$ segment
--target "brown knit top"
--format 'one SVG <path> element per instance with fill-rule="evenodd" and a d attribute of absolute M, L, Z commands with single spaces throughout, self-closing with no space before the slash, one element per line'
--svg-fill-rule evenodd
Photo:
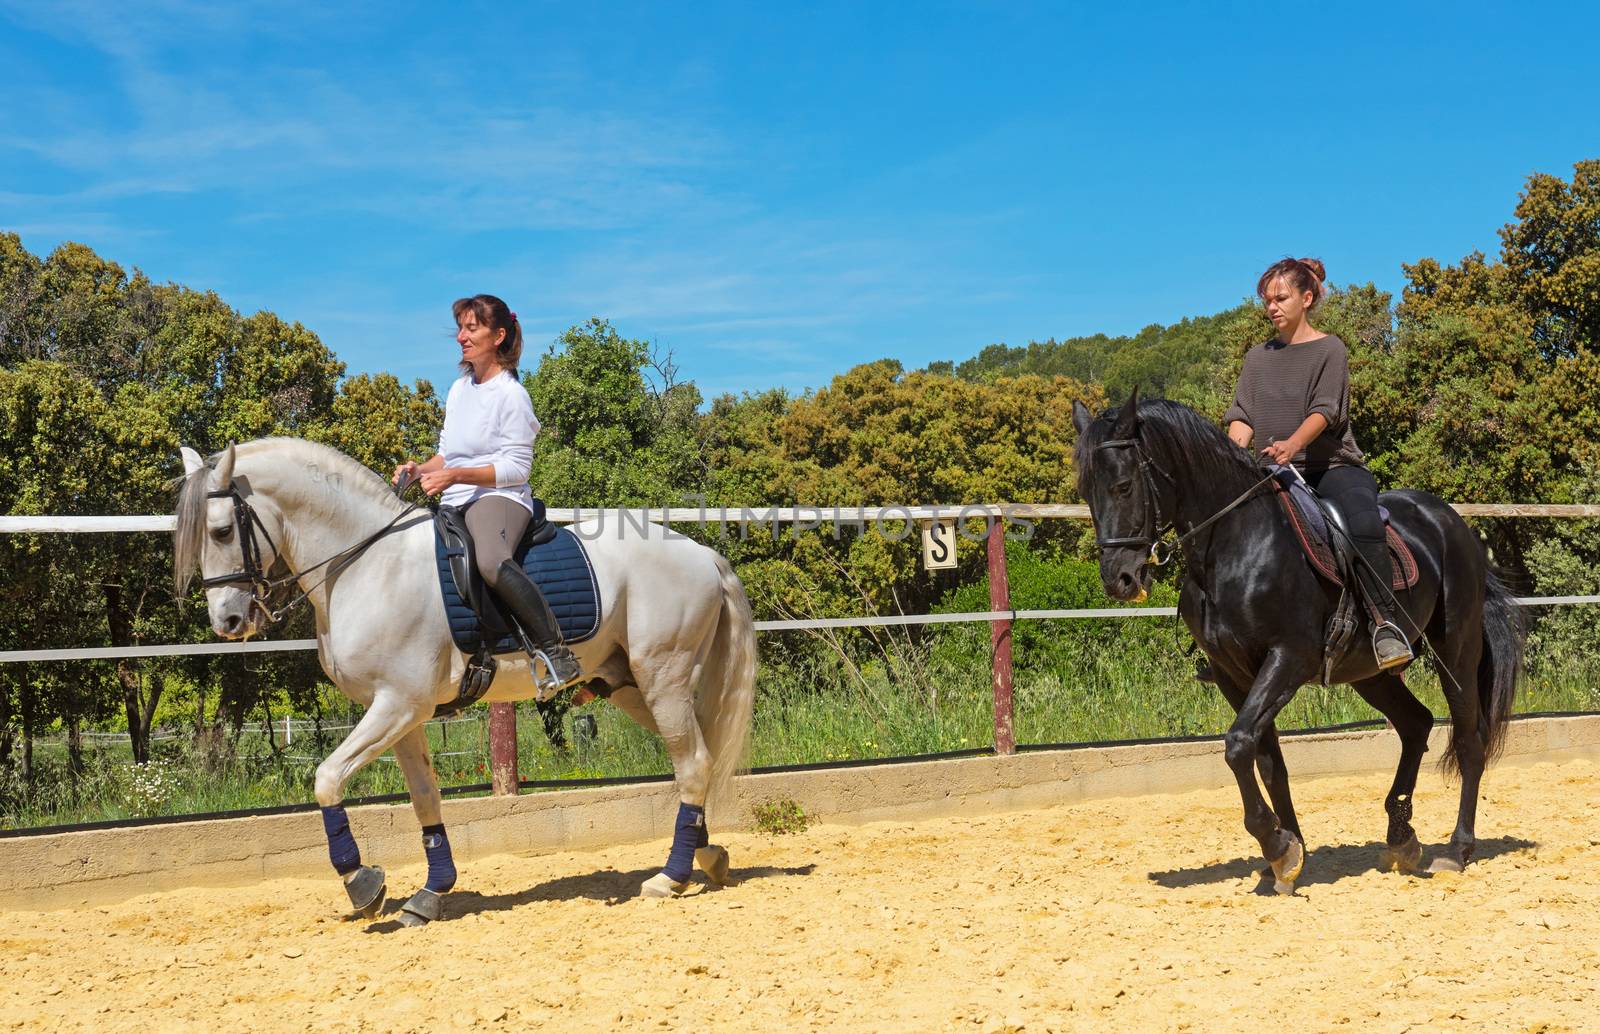
<path fill-rule="evenodd" d="M 1364 456 L 1355 443 L 1349 424 L 1349 377 L 1346 345 L 1336 336 L 1326 335 L 1300 344 L 1285 344 L 1274 338 L 1251 348 L 1246 355 L 1233 402 L 1222 418 L 1225 426 L 1239 420 L 1253 428 L 1251 451 L 1257 454 L 1268 444 L 1288 439 L 1311 413 L 1320 413 L 1328 422 L 1328 428 L 1293 459 L 1295 464 L 1308 471 L 1343 465 L 1364 465 Z"/>

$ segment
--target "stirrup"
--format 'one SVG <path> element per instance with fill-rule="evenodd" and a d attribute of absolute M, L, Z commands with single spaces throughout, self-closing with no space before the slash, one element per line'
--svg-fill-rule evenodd
<path fill-rule="evenodd" d="M 540 702 L 548 700 L 563 689 L 581 682 L 586 679 L 573 656 L 573 674 L 563 681 L 557 674 L 555 662 L 545 650 L 535 647 L 529 647 L 528 652 L 535 668 L 534 675 L 537 691 L 537 697 Z M 543 677 L 540 677 L 539 669 L 542 665 Z"/>
<path fill-rule="evenodd" d="M 1410 663 L 1414 658 L 1414 654 L 1402 630 L 1391 621 L 1386 620 L 1375 626 L 1373 634 L 1373 647 L 1375 660 L 1380 671 L 1392 670 Z M 1386 658 L 1379 652 L 1379 642 L 1383 639 L 1390 639 L 1400 646 L 1401 652 Z M 1386 631 L 1391 632 L 1390 636 L 1383 635 Z"/>

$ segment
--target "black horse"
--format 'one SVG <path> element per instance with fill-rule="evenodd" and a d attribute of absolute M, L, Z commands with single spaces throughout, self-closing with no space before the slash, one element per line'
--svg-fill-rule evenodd
<path fill-rule="evenodd" d="M 1209 658 L 1217 683 L 1238 716 L 1225 737 L 1225 755 L 1243 797 L 1245 827 L 1258 840 L 1281 893 L 1290 893 L 1304 861 L 1303 839 L 1294 811 L 1274 719 L 1302 684 L 1320 681 L 1325 629 L 1340 592 L 1313 570 L 1251 455 L 1192 410 L 1164 399 L 1139 402 L 1136 387 L 1127 404 L 1094 418 L 1081 403 L 1074 403 L 1078 488 L 1094 516 L 1103 586 L 1114 599 L 1138 600 L 1149 586 L 1153 546 L 1169 528 L 1188 536 L 1179 614 Z M 1431 869 L 1458 869 L 1470 861 L 1481 772 L 1500 748 L 1521 669 L 1524 632 L 1514 600 L 1492 566 L 1480 537 L 1445 502 L 1423 491 L 1403 490 L 1381 494 L 1393 525 L 1414 552 L 1420 575 L 1412 588 L 1397 593 L 1397 621 L 1416 647 L 1424 634 L 1436 657 L 1453 725 L 1445 765 L 1460 771 L 1459 817 L 1447 854 L 1435 860 Z M 1385 806 L 1389 821 L 1382 867 L 1415 872 L 1423 853 L 1411 823 L 1413 790 L 1434 717 L 1394 672 L 1380 673 L 1368 643 L 1371 630 L 1357 629 L 1352 647 L 1334 669 L 1332 682 L 1347 682 L 1391 722 L 1401 741 L 1401 757 Z M 1251 766 L 1259 770 L 1272 805 L 1264 799 Z"/>

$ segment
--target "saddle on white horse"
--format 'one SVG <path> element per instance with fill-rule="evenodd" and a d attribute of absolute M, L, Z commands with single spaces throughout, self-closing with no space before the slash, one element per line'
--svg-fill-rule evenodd
<path fill-rule="evenodd" d="M 435 516 L 435 560 L 448 623 L 455 646 L 469 656 L 456 699 L 437 707 L 436 715 L 451 714 L 481 699 L 491 685 L 496 668 L 495 655 L 535 652 L 524 631 L 506 614 L 478 571 L 472 539 L 461 509 L 441 505 Z M 512 556 L 546 598 L 566 643 L 581 643 L 594 635 L 600 624 L 602 608 L 595 570 L 581 541 L 571 531 L 546 521 L 544 502 L 535 499 L 533 517 Z"/>

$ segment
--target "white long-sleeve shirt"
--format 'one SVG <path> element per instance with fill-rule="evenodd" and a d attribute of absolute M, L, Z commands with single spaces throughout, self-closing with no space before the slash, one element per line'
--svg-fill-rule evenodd
<path fill-rule="evenodd" d="M 532 461 L 534 440 L 540 429 L 527 391 L 510 372 L 503 372 L 481 383 L 474 383 L 470 373 L 457 378 L 448 392 L 438 451 L 444 458 L 446 467 L 476 467 L 493 464 L 495 472 L 495 487 L 455 484 L 445 490 L 440 500 L 447 505 L 462 507 L 486 495 L 498 495 L 514 499 L 532 512 L 532 499 L 528 481 Z"/>

